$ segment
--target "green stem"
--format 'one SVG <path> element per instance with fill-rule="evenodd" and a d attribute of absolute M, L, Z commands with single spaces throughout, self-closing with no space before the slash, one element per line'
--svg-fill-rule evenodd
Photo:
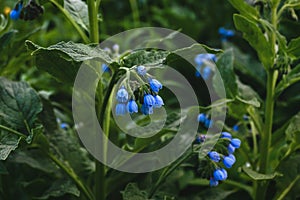
<path fill-rule="evenodd" d="M 22 133 L 19 132 L 8 127 L 1 125 L 0 124 L 0 129 L 7 131 L 16 135 L 23 138 L 24 138 L 28 137 Z"/>
<path fill-rule="evenodd" d="M 139 15 L 139 11 L 138 7 L 137 2 L 136 0 L 129 0 L 132 11 L 134 25 L 136 28 L 139 24 L 139 20 L 140 16 Z"/>
<path fill-rule="evenodd" d="M 99 41 L 98 23 L 98 16 L 97 18 L 98 11 L 98 7 L 96 7 L 97 2 L 96 4 L 95 0 L 87 0 L 88 10 L 89 19 L 90 33 L 90 39 L 92 43 L 98 43 Z"/>
<path fill-rule="evenodd" d="M 284 198 L 296 183 L 300 178 L 300 175 L 298 175 L 289 185 L 281 194 L 277 199 L 278 200 L 283 200 Z"/>
<path fill-rule="evenodd" d="M 85 43 L 89 43 L 90 41 L 89 39 L 79 26 L 76 22 L 66 10 L 57 2 L 55 1 L 57 0 L 48 0 L 57 7 L 62 13 L 66 18 L 74 27 L 81 37 Z"/>
<path fill-rule="evenodd" d="M 83 183 L 79 178 L 74 172 L 72 169 L 67 166 L 62 162 L 54 155 L 51 153 L 47 153 L 47 154 L 51 160 L 61 168 L 76 184 L 84 194 L 87 198 L 87 199 L 91 200 L 95 200 L 92 193 L 89 190 Z"/>

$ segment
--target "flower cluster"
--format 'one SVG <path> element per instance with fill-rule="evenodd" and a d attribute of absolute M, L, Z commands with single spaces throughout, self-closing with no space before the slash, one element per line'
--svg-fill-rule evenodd
<path fill-rule="evenodd" d="M 118 104 L 117 102 L 116 109 L 116 115 L 123 115 L 127 113 L 131 113 L 130 114 L 138 112 L 139 104 L 141 105 L 140 111 L 145 115 L 148 115 L 153 114 L 153 109 L 163 107 L 164 103 L 163 99 L 158 95 L 158 93 L 162 88 L 163 87 L 161 83 L 157 80 L 153 78 L 147 78 L 148 82 L 140 87 L 139 87 L 131 94 L 130 99 L 128 93 L 125 87 L 123 85 L 118 91 L 116 97 Z M 136 68 L 136 72 L 137 74 L 146 78 L 147 72 L 146 67 L 144 66 L 137 66 Z M 134 100 L 138 98 L 138 101 Z M 130 87 L 129 84 L 128 87 Z"/>
<path fill-rule="evenodd" d="M 208 128 L 212 127 L 213 123 L 213 120 L 209 119 L 209 118 L 206 114 L 202 113 L 201 112 L 198 116 L 198 121 L 203 124 L 206 128 Z"/>
<path fill-rule="evenodd" d="M 220 27 L 218 33 L 219 31 L 219 33 L 221 37 L 221 41 L 227 41 L 227 39 L 234 36 L 235 34 L 236 33 L 232 30 L 226 29 L 222 27 Z"/>
<path fill-rule="evenodd" d="M 210 66 L 212 62 L 216 62 L 217 60 L 217 58 L 215 54 L 203 53 L 205 54 L 200 54 L 196 55 L 195 59 L 194 60 L 196 64 L 196 70 L 197 68 L 195 75 L 197 77 L 201 77 L 205 80 L 207 80 L 211 77 L 212 73 L 212 71 L 211 66 Z"/>
<path fill-rule="evenodd" d="M 221 137 L 221 139 L 228 141 L 229 141 L 229 143 L 227 147 L 227 154 L 225 155 L 221 154 L 216 151 L 212 151 L 207 154 L 208 158 L 213 162 L 215 167 L 213 172 L 210 178 L 210 186 L 217 186 L 219 182 L 219 181 L 223 181 L 227 179 L 227 171 L 223 167 L 227 168 L 231 168 L 236 161 L 236 159 L 234 155 L 233 154 L 235 150 L 236 149 L 240 147 L 241 143 L 241 141 L 237 138 L 232 138 L 231 134 L 227 132 L 222 132 Z M 222 161 L 222 164 L 219 162 Z"/>

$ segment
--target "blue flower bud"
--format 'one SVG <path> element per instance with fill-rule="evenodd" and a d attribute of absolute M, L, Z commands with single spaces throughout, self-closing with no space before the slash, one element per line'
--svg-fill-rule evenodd
<path fill-rule="evenodd" d="M 14 9 L 10 12 L 10 18 L 13 20 L 18 20 L 20 16 L 20 12 Z"/>
<path fill-rule="evenodd" d="M 208 153 L 209 156 L 211 160 L 215 162 L 219 162 L 220 161 L 220 157 L 219 153 L 215 151 L 212 151 Z"/>
<path fill-rule="evenodd" d="M 235 158 L 233 159 L 232 155 L 233 156 L 231 153 L 232 156 L 228 156 L 224 157 L 223 161 L 223 165 L 224 164 L 226 168 L 231 168 L 234 163 L 235 163 Z"/>
<path fill-rule="evenodd" d="M 240 139 L 236 138 L 235 138 L 231 140 L 231 145 L 235 148 L 239 148 L 241 144 L 241 143 Z"/>
<path fill-rule="evenodd" d="M 163 99 L 158 95 L 157 95 L 155 96 L 154 97 L 155 101 L 154 108 L 159 108 L 163 105 L 164 105 Z"/>
<path fill-rule="evenodd" d="M 226 174 L 224 174 L 224 171 L 219 169 L 217 169 L 213 172 L 213 176 L 216 181 L 221 181 L 226 179 L 227 173 L 225 169 Z"/>
<path fill-rule="evenodd" d="M 147 71 L 145 66 L 141 65 L 136 68 L 138 74 L 142 76 L 146 75 Z"/>
<path fill-rule="evenodd" d="M 141 106 L 141 111 L 144 115 L 148 115 L 153 114 L 153 107 L 152 106 L 150 107 L 144 104 Z"/>
<path fill-rule="evenodd" d="M 149 83 L 150 85 L 151 90 L 157 93 L 161 88 L 162 90 L 162 85 L 159 81 L 155 79 L 151 79 Z"/>
<path fill-rule="evenodd" d="M 150 94 L 146 94 L 144 97 L 144 105 L 147 107 L 151 107 L 155 105 L 155 98 Z"/>
<path fill-rule="evenodd" d="M 202 76 L 204 80 L 208 80 L 210 78 L 211 74 L 211 70 L 209 66 L 206 66 L 203 70 Z"/>
<path fill-rule="evenodd" d="M 206 137 L 205 135 L 197 135 L 195 142 L 195 143 L 199 144 L 205 141 Z"/>
<path fill-rule="evenodd" d="M 128 112 L 131 114 L 133 113 L 137 113 L 138 111 L 138 106 L 136 102 L 137 101 L 131 100 L 130 100 L 127 105 Z"/>
<path fill-rule="evenodd" d="M 230 133 L 226 132 L 222 132 L 221 134 L 221 138 L 226 138 L 231 139 L 232 137 L 232 135 Z"/>
<path fill-rule="evenodd" d="M 116 97 L 118 102 L 121 103 L 126 103 L 128 100 L 128 93 L 124 86 L 123 86 L 118 90 L 117 95 Z"/>
<path fill-rule="evenodd" d="M 232 130 L 236 132 L 239 130 L 239 126 L 237 124 L 233 126 Z"/>
<path fill-rule="evenodd" d="M 60 128 L 65 129 L 66 129 L 70 126 L 66 123 L 61 123 L 60 126 Z"/>
<path fill-rule="evenodd" d="M 109 68 L 107 64 L 103 63 L 102 66 L 102 72 L 104 73 L 105 72 L 109 72 Z"/>
<path fill-rule="evenodd" d="M 121 115 L 125 115 L 127 113 L 127 109 L 126 104 L 122 103 L 120 103 L 116 105 L 116 115 L 119 115 L 117 116 Z"/>
<path fill-rule="evenodd" d="M 222 171 L 224 175 L 224 179 L 222 180 L 226 180 L 228 176 L 227 171 L 226 170 L 222 168 L 221 171 Z"/>
<path fill-rule="evenodd" d="M 229 157 L 235 161 L 236 161 L 236 159 L 234 155 L 233 154 L 229 154 L 228 157 Z"/>
<path fill-rule="evenodd" d="M 232 37 L 236 34 L 235 33 L 233 30 L 222 28 L 224 27 L 220 27 L 219 29 L 219 33 L 222 37 L 229 38 L 227 37 Z"/>
<path fill-rule="evenodd" d="M 204 113 L 200 113 L 198 116 L 198 120 L 199 122 L 204 123 L 206 119 L 206 115 Z"/>
<path fill-rule="evenodd" d="M 217 181 L 212 177 L 210 179 L 210 186 L 213 187 L 217 186 L 219 182 Z"/>
<path fill-rule="evenodd" d="M 207 119 L 206 119 L 204 123 L 204 126 L 207 128 L 211 128 L 213 124 L 213 120 Z"/>
<path fill-rule="evenodd" d="M 234 148 L 231 144 L 229 144 L 227 150 L 228 148 L 228 153 L 231 154 L 233 154 L 235 150 L 235 146 Z"/>

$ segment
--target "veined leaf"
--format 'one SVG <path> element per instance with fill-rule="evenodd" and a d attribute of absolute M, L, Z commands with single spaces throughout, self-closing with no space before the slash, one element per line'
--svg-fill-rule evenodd
<path fill-rule="evenodd" d="M 253 7 L 248 4 L 243 0 L 229 0 L 230 4 L 236 9 L 243 15 L 247 17 L 247 18 L 251 18 L 256 19 L 259 17 L 259 14 L 257 10 Z"/>
<path fill-rule="evenodd" d="M 259 58 L 263 64 L 265 68 L 269 68 L 273 65 L 274 55 L 274 49 L 273 51 L 269 42 L 268 42 L 260 28 L 259 28 L 257 24 L 252 21 L 241 15 L 235 14 L 234 17 L 234 22 L 236 27 L 239 31 L 243 32 L 243 36 L 256 51 L 258 55 Z"/>
<path fill-rule="evenodd" d="M 59 80 L 65 83 L 69 83 L 73 84 L 78 70 L 82 62 L 87 60 L 100 59 L 100 61 L 109 64 L 113 62 L 113 61 L 108 55 L 105 51 L 95 46 L 80 44 L 81 43 L 65 42 L 60 42 L 54 45 L 50 46 L 46 48 L 38 46 L 32 42 L 27 40 L 26 43 L 28 49 L 32 51 L 31 55 L 36 56 L 36 65 L 38 68 L 47 72 Z"/>
<path fill-rule="evenodd" d="M 77 23 L 84 29 L 88 32 L 89 32 L 89 25 L 88 12 L 88 8 L 86 4 L 86 3 L 81 0 L 64 0 L 64 9 L 66 9 Z"/>
<path fill-rule="evenodd" d="M 38 95 L 27 83 L 21 82 L 14 82 L 0 77 L 0 115 L 2 119 L 7 125 L 13 129 L 18 130 L 28 130 L 28 128 L 32 129 L 37 116 L 42 110 L 42 105 L 40 99 Z"/>
<path fill-rule="evenodd" d="M 294 59 L 296 59 L 300 58 L 300 37 L 293 39 L 289 42 L 288 46 L 288 50 L 287 50 L 289 55 Z"/>
<path fill-rule="evenodd" d="M 244 168 L 242 168 L 245 173 L 251 178 L 254 180 L 270 180 L 275 178 L 276 176 L 281 175 L 281 174 L 274 172 L 276 173 L 268 174 L 262 174 L 255 171 L 251 169 L 244 166 L 242 167 Z"/>
<path fill-rule="evenodd" d="M 10 153 L 15 150 L 18 146 L 19 143 L 21 139 L 22 138 L 15 135 L 9 134 L 8 134 L 4 132 L 0 132 L 0 160 L 6 160 Z"/>

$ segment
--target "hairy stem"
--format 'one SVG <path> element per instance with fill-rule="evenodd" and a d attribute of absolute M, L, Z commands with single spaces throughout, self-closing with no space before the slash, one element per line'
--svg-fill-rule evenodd
<path fill-rule="evenodd" d="M 96 6 L 97 2 L 96 4 L 95 0 L 87 0 L 88 8 L 89 21 L 90 31 L 90 39 L 92 43 L 98 43 L 99 41 L 98 23 L 98 16 L 97 18 L 98 11 L 98 7 Z"/>

